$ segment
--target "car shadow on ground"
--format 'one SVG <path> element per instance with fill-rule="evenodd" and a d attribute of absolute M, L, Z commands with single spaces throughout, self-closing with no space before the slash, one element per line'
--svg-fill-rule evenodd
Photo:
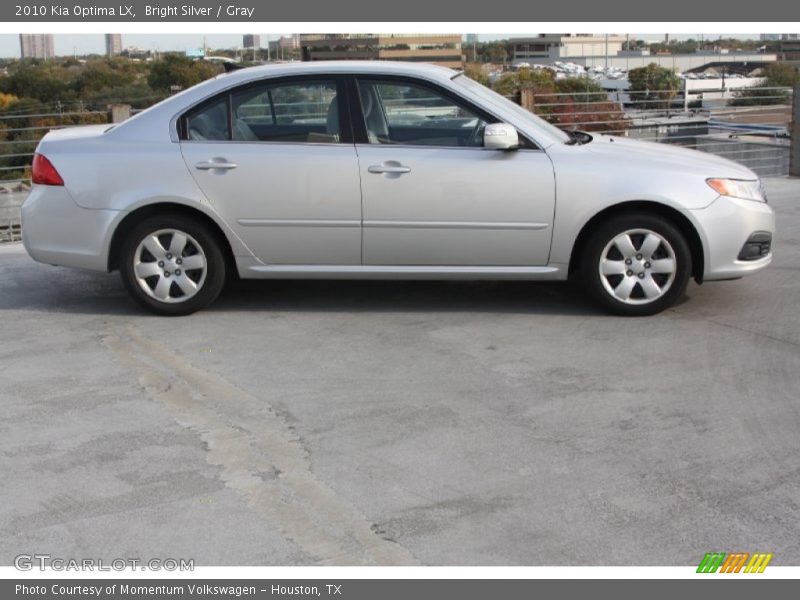
<path fill-rule="evenodd" d="M 471 312 L 494 313 L 605 316 L 584 294 L 580 287 L 563 282 L 495 281 L 372 281 L 332 280 L 236 280 L 230 282 L 216 301 L 205 312 L 269 312 L 274 311 L 307 312 Z M 46 269 L 36 267 L 18 279 L 9 273 L 11 281 L 0 290 L 0 311 L 25 309 L 43 312 L 107 315 L 150 315 L 129 298 L 117 274 L 105 274 L 50 267 Z"/>
<path fill-rule="evenodd" d="M 242 280 L 230 283 L 209 310 L 214 311 L 259 310 L 310 312 L 476 312 L 533 314 L 603 315 L 577 287 L 563 282 L 483 281 L 364 281 L 330 280 Z"/>

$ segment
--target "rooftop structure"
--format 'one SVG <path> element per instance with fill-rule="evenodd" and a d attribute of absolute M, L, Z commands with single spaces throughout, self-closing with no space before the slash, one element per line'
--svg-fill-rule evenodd
<path fill-rule="evenodd" d="M 462 42 L 461 35 L 437 34 L 325 34 L 321 35 L 301 35 L 300 42 L 303 61 L 337 60 L 341 59 L 376 60 L 395 60 L 415 62 L 428 62 L 457 69 L 463 67 Z"/>
<path fill-rule="evenodd" d="M 615 55 L 622 50 L 628 37 L 614 34 L 604 35 L 576 34 L 541 34 L 535 37 L 513 38 L 509 40 L 513 46 L 513 61 L 518 62 L 546 58 L 553 60 L 571 59 L 578 57 Z"/>

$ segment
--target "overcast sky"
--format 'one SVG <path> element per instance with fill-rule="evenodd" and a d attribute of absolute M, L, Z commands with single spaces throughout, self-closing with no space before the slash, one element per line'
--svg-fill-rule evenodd
<path fill-rule="evenodd" d="M 234 48 L 242 45 L 242 36 L 238 34 L 210 34 L 205 36 L 201 34 L 124 34 L 123 39 L 123 47 L 135 46 L 147 49 L 165 51 L 184 50 L 202 47 L 204 36 L 210 48 Z M 56 55 L 105 53 L 104 37 L 100 34 L 56 34 L 54 39 Z M 18 34 L 0 34 L 0 57 L 19 57 L 20 51 Z M 482 41 L 512 37 L 524 37 L 524 34 L 504 35 L 480 34 L 478 38 Z M 744 37 L 757 38 L 757 35 L 714 34 L 705 37 L 712 39 L 719 37 Z M 662 40 L 663 36 L 650 34 L 646 35 L 631 34 L 632 36 L 650 40 Z M 261 44 L 265 45 L 267 39 L 276 39 L 278 35 L 262 34 Z M 699 37 L 699 35 L 692 36 L 676 34 L 670 38 L 683 39 L 690 37 Z"/>

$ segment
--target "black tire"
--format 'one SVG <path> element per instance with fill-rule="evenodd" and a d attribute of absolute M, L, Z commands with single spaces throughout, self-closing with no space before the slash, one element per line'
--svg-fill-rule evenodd
<path fill-rule="evenodd" d="M 148 217 L 134 226 L 125 237 L 120 248 L 120 274 L 125 287 L 136 302 L 153 313 L 168 316 L 181 316 L 191 314 L 211 304 L 221 292 L 226 280 L 226 262 L 218 239 L 205 224 L 192 217 L 178 214 L 165 214 Z M 170 263 L 179 270 L 168 274 L 167 278 L 172 277 L 172 281 L 166 282 L 168 300 L 162 301 L 154 296 L 156 284 L 165 277 L 161 274 L 140 280 L 135 273 L 135 261 L 142 259 L 137 256 L 137 250 L 141 255 L 140 244 L 155 233 L 169 230 L 185 234 L 188 240 L 182 253 L 183 258 L 176 261 L 189 263 L 190 255 L 199 254 L 205 263 L 204 274 L 201 269 L 185 269 L 184 278 L 191 277 L 195 284 L 196 291 L 191 291 L 189 298 L 181 299 L 185 295 L 175 276 L 181 274 L 179 264 Z M 159 238 L 169 244 L 172 234 L 166 233 Z M 156 257 L 153 268 L 159 263 Z M 148 259 L 154 255 L 147 254 Z M 158 270 L 163 273 L 168 271 Z"/>
<path fill-rule="evenodd" d="M 685 237 L 677 227 L 666 218 L 647 212 L 614 216 L 602 222 L 589 236 L 580 253 L 580 276 L 585 289 L 603 308 L 612 313 L 625 316 L 644 316 L 656 314 L 673 305 L 684 296 L 687 284 L 692 271 L 691 251 Z M 663 240 L 653 255 L 652 264 L 643 254 L 637 253 L 629 259 L 633 262 L 629 271 L 627 260 L 612 241 L 628 232 L 627 238 L 632 241 L 634 250 L 644 248 L 645 232 L 653 232 Z M 672 274 L 652 273 L 650 265 L 655 263 L 657 259 L 673 260 L 674 269 Z M 626 273 L 601 275 L 601 259 L 608 259 L 613 266 L 625 264 Z M 648 299 L 643 283 L 653 284 L 657 284 L 661 294 Z M 627 300 L 619 299 L 618 294 L 624 297 L 629 286 L 633 286 Z M 624 287 L 618 287 L 625 278 L 629 278 Z"/>

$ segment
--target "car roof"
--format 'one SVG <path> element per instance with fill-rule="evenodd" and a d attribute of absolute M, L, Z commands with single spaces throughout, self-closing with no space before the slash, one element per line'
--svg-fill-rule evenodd
<path fill-rule="evenodd" d="M 229 81 L 245 81 L 262 77 L 269 77 L 299 74 L 318 74 L 322 73 L 339 74 L 349 73 L 360 74 L 389 74 L 426 76 L 431 79 L 450 79 L 458 72 L 452 69 L 428 63 L 413 63 L 397 61 L 365 60 L 336 60 L 330 61 L 293 62 L 270 64 L 237 69 L 217 77 Z"/>

